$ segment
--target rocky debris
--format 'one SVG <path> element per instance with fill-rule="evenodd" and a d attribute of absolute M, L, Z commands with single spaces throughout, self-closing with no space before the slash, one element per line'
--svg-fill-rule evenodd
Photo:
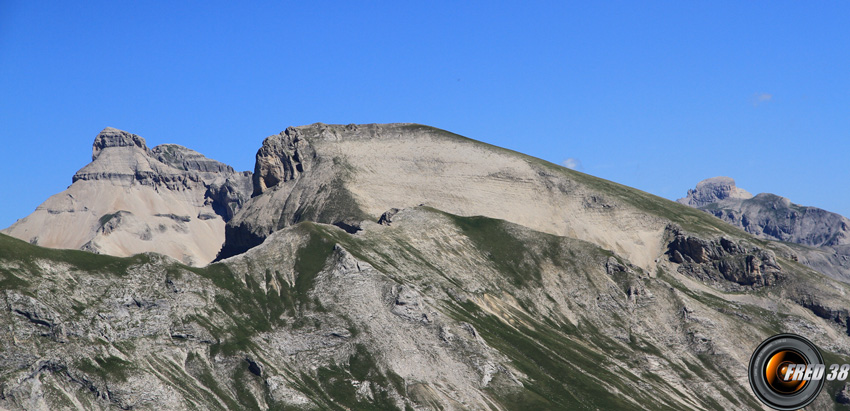
<path fill-rule="evenodd" d="M 721 200 L 730 199 L 747 199 L 752 198 L 752 194 L 736 186 L 734 179 L 727 177 L 714 177 L 702 181 L 698 183 L 695 189 L 688 190 L 687 197 L 677 200 L 679 203 L 698 208 L 705 205 L 715 203 Z"/>
<path fill-rule="evenodd" d="M 118 210 L 113 213 L 105 214 L 98 220 L 100 224 L 99 232 L 105 235 L 109 235 L 125 222 L 132 214 L 131 212 L 123 210 Z"/>
<path fill-rule="evenodd" d="M 420 322 L 427 324 L 431 323 L 436 313 L 428 308 L 421 300 L 421 295 L 412 288 L 405 286 L 393 286 L 390 295 L 394 295 L 393 302 L 392 312 L 397 315 L 409 321 Z"/>
<path fill-rule="evenodd" d="M 770 250 L 765 250 L 755 246 L 747 247 L 741 245 L 736 242 L 724 237 L 708 240 L 692 235 L 688 235 L 675 226 L 669 229 L 674 239 L 668 243 L 667 251 L 670 261 L 680 265 L 679 271 L 705 281 L 724 284 L 728 287 L 730 282 L 742 286 L 752 286 L 759 287 L 772 285 L 779 281 L 781 269 L 776 260 L 775 253 Z"/>
<path fill-rule="evenodd" d="M 645 299 L 650 299 L 654 298 L 651 292 L 645 287 L 641 278 L 647 277 L 635 271 L 640 269 L 630 264 L 623 264 L 616 258 L 612 256 L 607 259 L 605 264 L 605 268 L 608 275 L 611 278 L 617 283 L 627 298 L 629 303 L 633 305 L 646 303 Z"/>
<path fill-rule="evenodd" d="M 5 294 L 8 310 L 13 313 L 21 316 L 33 324 L 47 329 L 40 334 L 49 337 L 58 342 L 65 342 L 65 332 L 59 319 L 58 314 L 48 307 L 34 298 L 26 295 L 22 295 L 14 291 L 6 290 Z"/>

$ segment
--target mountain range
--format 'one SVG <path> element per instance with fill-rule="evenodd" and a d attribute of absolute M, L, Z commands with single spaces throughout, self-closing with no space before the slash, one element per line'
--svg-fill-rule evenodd
<path fill-rule="evenodd" d="M 141 137 L 108 127 L 95 138 L 92 162 L 75 174 L 70 187 L 0 234 L 0 279 L 5 304 L 0 328 L 0 407 L 11 409 L 573 409 L 700 410 L 765 409 L 748 388 L 747 365 L 754 348 L 767 337 L 785 331 L 808 336 L 834 364 L 850 360 L 850 289 L 839 252 L 847 242 L 845 220 L 784 201 L 766 201 L 735 187 L 729 178 L 703 181 L 679 203 L 436 128 L 415 124 L 330 125 L 318 123 L 269 135 L 258 149 L 254 172 L 240 172 L 178 145 L 148 148 Z M 850 388 L 833 380 L 808 410 L 845 409 Z M 798 213 L 782 221 L 769 212 Z"/>

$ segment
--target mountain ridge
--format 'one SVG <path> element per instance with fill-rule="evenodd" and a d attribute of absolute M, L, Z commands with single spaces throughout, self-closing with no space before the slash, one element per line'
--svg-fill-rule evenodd
<path fill-rule="evenodd" d="M 850 362 L 850 286 L 803 265 L 805 246 L 761 239 L 694 208 L 530 157 L 422 125 L 314 125 L 290 128 L 266 139 L 259 150 L 249 198 L 234 213 L 224 245 L 244 249 L 199 268 L 151 251 L 126 258 L 43 248 L 0 234 L 0 327 L 11 331 L 0 336 L 0 407 L 12 409 L 52 409 L 70 406 L 83 409 L 603 409 L 764 409 L 747 385 L 746 368 L 753 349 L 766 337 L 786 331 L 808 336 L 834 364 Z M 829 382 L 810 410 L 845 409 L 836 400 L 845 390 L 841 382 Z M 104 148 L 97 157 L 102 160 L 120 150 L 132 150 L 126 161 L 151 158 L 132 138 L 126 146 Z M 207 167 L 190 153 L 168 160 L 186 169 Z M 163 192 L 176 179 L 149 180 Z M 181 221 L 182 214 L 155 217 Z"/>

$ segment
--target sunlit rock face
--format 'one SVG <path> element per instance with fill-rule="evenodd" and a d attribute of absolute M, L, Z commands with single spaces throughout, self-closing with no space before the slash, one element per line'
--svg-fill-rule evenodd
<path fill-rule="evenodd" d="M 95 139 L 92 150 L 92 162 L 75 173 L 70 188 L 49 198 L 30 215 L 18 221 L 2 232 L 44 247 L 78 249 L 118 256 L 127 256 L 144 252 L 156 252 L 168 255 L 190 265 L 205 265 L 214 259 L 224 240 L 224 225 L 249 196 L 251 188 L 251 172 L 234 172 L 231 167 L 184 147 L 172 144 L 162 145 L 149 149 L 142 137 L 112 128 L 105 128 Z"/>

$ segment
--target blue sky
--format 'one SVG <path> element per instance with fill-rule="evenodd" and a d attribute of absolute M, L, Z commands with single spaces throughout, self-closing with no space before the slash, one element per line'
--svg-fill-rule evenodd
<path fill-rule="evenodd" d="M 431 2 L 238 2 L 37 2 L 0 0 L 0 185 L 0 228 L 27 215 L 49 196 L 69 186 L 73 173 L 90 161 L 92 138 L 107 125 L 145 136 L 149 145 L 177 143 L 247 171 L 263 138 L 291 126 L 313 123 L 415 122 L 431 125 L 558 163 L 569 162 L 581 171 L 675 200 L 703 178 L 727 174 L 752 193 L 774 192 L 798 202 L 850 215 L 850 195 L 847 190 L 850 119 L 850 39 L 847 35 L 848 3 L 769 1 L 725 2 L 553 2 L 549 3 Z"/>

